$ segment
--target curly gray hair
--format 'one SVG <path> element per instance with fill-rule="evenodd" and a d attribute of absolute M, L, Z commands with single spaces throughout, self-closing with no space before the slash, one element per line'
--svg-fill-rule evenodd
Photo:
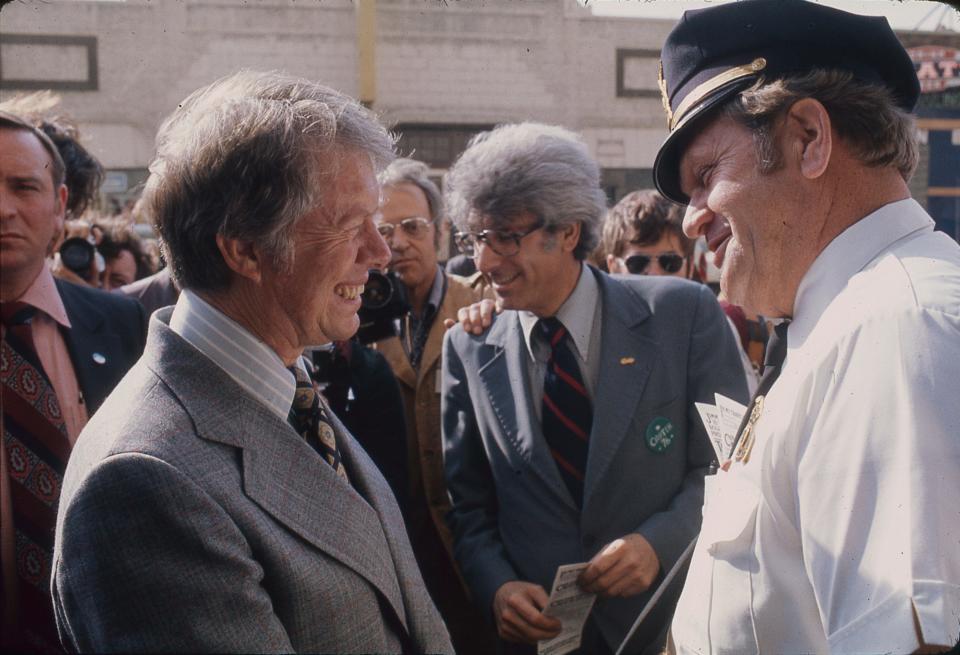
<path fill-rule="evenodd" d="M 216 235 L 259 243 L 278 270 L 289 270 L 293 260 L 292 234 L 299 219 L 325 201 L 324 195 L 345 153 L 364 153 L 378 172 L 393 159 L 394 140 L 372 113 L 344 94 L 319 84 L 276 72 L 241 71 L 195 91 L 163 122 L 157 137 L 157 152 L 144 193 L 145 204 L 157 227 L 163 252 L 175 280 L 183 288 L 215 291 L 227 287 L 231 274 L 216 245 Z"/>
<path fill-rule="evenodd" d="M 599 169 L 579 135 L 561 127 L 529 122 L 499 126 L 474 138 L 444 178 L 445 195 L 451 219 L 460 230 L 470 229 L 482 218 L 492 221 L 495 228 L 505 227 L 523 211 L 532 212 L 549 231 L 578 222 L 581 226 L 581 236 L 573 256 L 582 261 L 599 244 L 600 227 L 606 208 L 606 197 L 601 189 Z"/>

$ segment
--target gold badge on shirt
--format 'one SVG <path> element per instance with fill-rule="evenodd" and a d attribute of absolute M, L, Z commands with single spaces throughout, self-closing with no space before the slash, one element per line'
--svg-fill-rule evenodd
<path fill-rule="evenodd" d="M 750 416 L 739 440 L 739 444 L 734 455 L 734 461 L 741 462 L 745 464 L 749 461 L 750 455 L 755 442 L 755 425 L 762 414 L 764 402 L 764 396 L 761 395 L 756 397 Z"/>

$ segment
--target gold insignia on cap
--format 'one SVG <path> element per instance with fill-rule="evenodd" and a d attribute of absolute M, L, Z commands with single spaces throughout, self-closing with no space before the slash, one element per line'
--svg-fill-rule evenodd
<path fill-rule="evenodd" d="M 673 114 L 670 106 L 666 83 L 663 73 L 663 69 L 662 58 L 659 62 L 658 81 L 658 85 L 660 90 L 663 107 L 667 116 L 668 129 L 672 126 L 673 118 Z"/>
<path fill-rule="evenodd" d="M 748 64 L 735 67 L 727 70 L 703 82 L 687 95 L 677 108 L 675 114 L 669 116 L 669 127 L 671 131 L 679 128 L 688 116 L 689 110 L 699 104 L 717 89 L 726 84 L 741 78 L 756 74 L 766 68 L 767 62 L 765 58 L 758 57 Z"/>
<path fill-rule="evenodd" d="M 622 357 L 620 360 L 620 364 L 623 365 L 631 365 L 635 363 L 635 358 L 631 357 Z"/>

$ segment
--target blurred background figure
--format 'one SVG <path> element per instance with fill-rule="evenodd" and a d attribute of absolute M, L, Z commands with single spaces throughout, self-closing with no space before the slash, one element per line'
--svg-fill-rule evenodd
<path fill-rule="evenodd" d="M 608 213 L 603 226 L 600 250 L 609 272 L 616 274 L 671 276 L 703 282 L 699 268 L 695 264 L 695 242 L 683 233 L 682 224 L 685 207 L 670 201 L 653 189 L 632 191 L 619 201 Z M 736 337 L 742 365 L 750 394 L 754 392 L 759 381 L 759 367 L 763 360 L 763 351 L 767 335 L 766 324 L 757 316 L 748 317 L 742 309 L 720 298 L 720 304 Z"/>
<path fill-rule="evenodd" d="M 114 290 L 147 277 L 153 273 L 152 263 L 144 248 L 142 239 L 132 226 L 127 221 L 114 220 L 98 224 L 103 230 L 96 249 L 104 260 L 104 269 L 100 276 L 100 286 L 105 290 Z"/>
<path fill-rule="evenodd" d="M 382 205 L 378 229 L 391 248 L 391 258 L 388 270 L 403 288 L 409 306 L 400 318 L 398 334 L 378 342 L 377 347 L 389 363 L 400 386 L 406 415 L 407 439 L 404 459 L 407 470 L 407 529 L 426 584 L 450 631 L 455 648 L 460 655 L 489 653 L 494 648 L 492 634 L 487 631 L 482 615 L 471 603 L 461 576 L 453 560 L 451 533 L 445 521 L 450 506 L 443 471 L 440 407 L 441 350 L 445 320 L 455 318 L 458 309 L 481 298 L 480 276 L 470 279 L 447 273 L 438 263 L 439 228 L 444 212 L 441 192 L 429 178 L 427 164 L 403 157 L 396 160 L 381 173 Z"/>

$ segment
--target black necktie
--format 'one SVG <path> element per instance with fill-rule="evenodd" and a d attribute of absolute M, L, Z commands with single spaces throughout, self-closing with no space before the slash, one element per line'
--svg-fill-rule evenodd
<path fill-rule="evenodd" d="M 592 408 L 576 358 L 571 349 L 567 331 L 558 319 L 552 317 L 539 320 L 538 326 L 552 349 L 544 380 L 542 415 L 542 426 L 545 439 L 565 483 L 578 506 L 582 504 L 584 481 L 592 419 Z"/>
<path fill-rule="evenodd" d="M 729 454 L 732 458 L 744 436 L 744 431 L 756 406 L 767 394 L 780 374 L 787 351 L 787 334 L 790 321 L 784 320 L 774 327 L 774 331 L 770 336 L 767 343 L 761 379 L 757 389 L 743 417 L 737 432 L 737 437 Z"/>

